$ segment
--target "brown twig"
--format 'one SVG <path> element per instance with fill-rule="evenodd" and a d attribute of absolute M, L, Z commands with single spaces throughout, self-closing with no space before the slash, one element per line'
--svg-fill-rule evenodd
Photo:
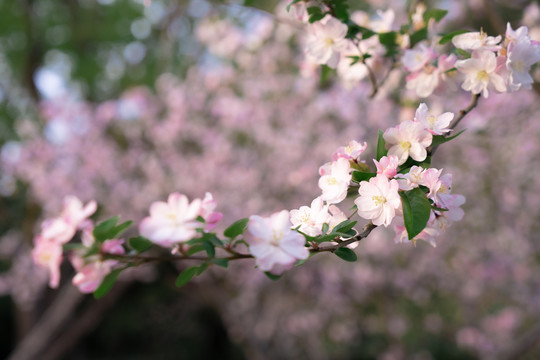
<path fill-rule="evenodd" d="M 452 126 L 451 124 L 450 129 L 455 129 L 457 126 L 467 114 L 473 110 L 477 105 L 480 97 L 480 93 L 478 94 L 472 94 L 471 99 L 471 101 L 467 107 L 461 110 L 460 111 L 458 115 L 453 121 Z M 436 151 L 438 149 L 439 145 L 434 145 L 430 151 L 430 155 L 433 155 Z"/>

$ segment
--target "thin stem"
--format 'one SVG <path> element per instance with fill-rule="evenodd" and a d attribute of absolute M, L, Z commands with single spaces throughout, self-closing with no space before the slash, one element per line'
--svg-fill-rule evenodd
<path fill-rule="evenodd" d="M 363 232 L 358 234 L 352 238 L 342 241 L 337 244 L 318 248 L 317 251 L 310 251 L 313 252 L 334 252 L 338 249 L 346 246 L 355 242 L 360 241 L 368 236 L 377 226 L 370 222 L 364 226 Z"/>
<path fill-rule="evenodd" d="M 480 94 L 472 94 L 470 104 L 465 108 L 461 110 L 460 109 L 459 115 L 454 119 L 452 124 L 449 129 L 455 129 L 457 126 L 467 114 L 473 110 L 477 105 L 480 97 Z M 429 155 L 433 155 L 436 151 L 439 145 L 435 145 L 431 150 Z"/>
<path fill-rule="evenodd" d="M 101 253 L 102 257 L 105 259 L 115 260 L 126 263 L 134 262 L 138 265 L 155 262 L 172 262 L 184 260 L 193 260 L 207 262 L 216 259 L 225 259 L 230 261 L 234 260 L 255 258 L 250 254 L 234 253 L 233 255 L 225 257 L 220 257 L 212 258 L 205 256 L 190 256 L 186 254 L 175 256 L 151 256 L 131 255 L 115 254 Z M 342 240 L 339 238 L 334 239 L 338 244 L 328 246 L 320 247 L 316 244 L 312 244 L 311 253 L 329 252 L 333 252 L 340 248 L 361 240 L 367 237 L 377 226 L 370 222 L 364 226 L 363 232 L 358 234 L 351 238 L 346 240 Z"/>
<path fill-rule="evenodd" d="M 191 256 L 187 255 L 173 256 L 152 256 L 108 254 L 105 253 L 101 255 L 106 259 L 117 260 L 123 262 L 135 262 L 139 264 L 149 263 L 154 262 L 173 262 L 177 261 L 184 260 L 211 261 L 213 259 L 220 259 L 233 260 L 253 258 L 253 255 L 249 254 L 245 254 L 237 253 L 233 255 L 227 257 L 217 258 L 213 258 L 202 256 Z"/>

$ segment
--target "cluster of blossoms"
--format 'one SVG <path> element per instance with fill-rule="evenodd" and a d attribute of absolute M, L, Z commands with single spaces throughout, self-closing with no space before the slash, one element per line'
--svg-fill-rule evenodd
<path fill-rule="evenodd" d="M 348 217 L 335 205 L 344 201 L 351 189 L 358 187 L 358 195 L 354 201 L 356 211 L 361 218 L 369 220 L 375 226 L 394 226 L 397 242 L 424 240 L 435 245 L 435 239 L 450 223 L 464 217 L 460 207 L 465 201 L 463 196 L 450 194 L 452 177 L 438 169 L 430 168 L 430 153 L 435 135 L 440 143 L 445 141 L 454 114 L 446 113 L 436 116 L 430 114 L 425 104 L 420 104 L 413 120 L 405 121 L 381 134 L 374 163 L 377 172 L 369 172 L 369 165 L 360 159 L 367 147 L 367 143 L 352 142 L 334 152 L 333 161 L 319 168 L 319 186 L 323 193 L 310 204 L 290 212 L 285 210 L 266 218 L 254 215 L 241 224 L 238 232 L 225 243 L 216 236 L 208 236 L 223 215 L 214 211 L 217 204 L 208 192 L 204 199 L 195 199 L 190 203 L 186 195 L 172 193 L 167 202 L 154 202 L 150 208 L 150 216 L 142 220 L 139 227 L 141 238 L 187 258 L 204 249 L 211 259 L 215 256 L 215 247 L 220 247 L 234 258 L 255 257 L 257 266 L 263 271 L 277 275 L 290 268 L 299 260 L 305 260 L 311 251 L 318 251 L 320 242 L 332 242 L 339 250 L 341 241 L 354 238 L 358 233 L 351 226 L 342 232 L 332 232 L 341 224 L 347 223 L 352 215 Z M 453 66 L 466 75 L 462 88 L 487 97 L 490 86 L 500 91 L 530 88 L 532 81 L 529 72 L 532 64 L 540 60 L 538 44 L 529 39 L 525 26 L 514 31 L 508 26 L 505 42 L 500 46 L 501 37 L 493 38 L 483 33 L 467 33 L 455 36 L 451 41 L 459 49 L 472 52 L 469 59 L 457 60 L 455 56 L 438 56 L 433 47 L 420 40 L 412 49 L 403 51 L 402 64 L 411 73 L 407 82 L 422 96 L 431 94 Z M 352 69 L 357 65 L 364 69 L 356 74 L 372 75 L 377 59 L 384 59 L 396 45 L 403 49 L 409 48 L 410 40 L 407 36 L 397 37 L 398 33 L 392 32 L 393 12 L 379 13 L 381 20 L 371 20 L 363 13 L 354 13 L 351 18 L 358 28 L 356 34 L 351 36 L 349 27 L 342 20 L 309 7 L 302 1 L 292 5 L 299 19 L 308 21 L 311 37 L 307 43 L 307 54 L 318 63 L 337 69 L 343 63 L 346 69 Z M 113 222 L 108 236 L 98 236 L 107 222 L 102 223 L 99 232 L 87 218 L 95 211 L 95 201 L 83 208 L 80 201 L 72 198 L 78 205 L 69 206 L 78 210 L 64 210 L 60 218 L 45 222 L 41 233 L 36 239 L 35 258 L 37 263 L 48 268 L 51 274 L 51 286 L 58 286 L 62 247 L 81 229 L 81 245 L 71 252 L 71 261 L 78 272 L 73 281 L 84 292 L 93 292 L 118 263 L 117 257 L 126 253 L 122 240 L 115 237 L 121 230 Z M 420 7 L 411 20 L 413 29 L 427 28 L 436 22 L 435 18 L 426 19 Z M 250 254 L 235 251 L 239 245 L 247 245 Z M 393 34 L 390 44 L 385 38 L 382 34 Z M 196 252 L 192 245 L 203 245 Z M 244 239 L 234 239 L 245 232 Z M 355 240 L 346 246 L 355 247 Z M 354 63 L 342 59 L 352 58 Z"/>
<path fill-rule="evenodd" d="M 339 226 L 349 223 L 349 218 L 335 205 L 345 200 L 350 189 L 358 184 L 358 197 L 354 200 L 356 211 L 360 217 L 371 221 L 375 226 L 396 224 L 397 242 L 423 240 L 434 243 L 435 237 L 445 230 L 450 221 L 460 220 L 464 215 L 460 207 L 465 201 L 463 196 L 450 194 L 452 175 L 441 175 L 442 170 L 424 167 L 433 138 L 449 132 L 449 126 L 454 114 L 446 113 L 434 117 L 423 103 L 417 110 L 414 120 L 404 121 L 395 127 L 387 129 L 379 140 L 386 149 L 374 162 L 376 173 L 365 172 L 370 168 L 361 158 L 368 144 L 352 141 L 334 151 L 333 161 L 321 166 L 319 184 L 322 194 L 313 200 L 310 207 L 304 206 L 291 211 L 284 210 L 267 217 L 255 215 L 240 221 L 238 228 L 231 236 L 229 229 L 224 234 L 231 239 L 225 243 L 211 232 L 222 218 L 222 214 L 215 211 L 217 204 L 210 192 L 204 198 L 191 201 L 184 194 L 172 193 L 166 202 L 154 202 L 150 208 L 150 215 L 142 220 L 139 226 L 140 237 L 134 239 L 170 249 L 173 254 L 188 258 L 196 252 L 205 250 L 214 257 L 216 247 L 221 248 L 234 258 L 254 257 L 259 269 L 277 276 L 290 268 L 299 260 L 307 259 L 311 250 L 317 251 L 321 242 L 339 243 L 346 238 L 354 238 L 358 233 L 352 228 L 355 222 L 346 230 L 330 235 Z M 77 272 L 73 280 L 82 292 L 94 292 L 119 262 L 117 257 L 126 254 L 123 239 L 115 238 L 132 223 L 116 224 L 117 218 L 110 219 L 96 226 L 87 218 L 97 210 L 94 200 L 85 206 L 76 197 L 68 197 L 60 217 L 45 221 L 35 241 L 34 258 L 37 264 L 49 269 L 52 287 L 58 286 L 62 256 L 62 246 L 72 239 L 79 228 L 81 241 L 71 252 L 70 259 Z M 407 219 L 403 203 L 406 193 L 418 188 L 424 190 L 413 196 L 428 204 L 429 218 L 413 220 L 427 223 L 415 233 L 406 224 L 414 219 Z M 247 245 L 250 255 L 236 250 L 241 243 Z M 245 232 L 244 241 L 234 238 Z M 130 247 L 137 252 L 141 248 L 130 243 Z M 191 246 L 205 244 L 195 252 Z M 357 242 L 351 242 L 350 247 L 354 247 Z"/>
<path fill-rule="evenodd" d="M 308 37 L 305 49 L 309 61 L 338 69 L 338 75 L 347 82 L 358 81 L 368 77 L 376 87 L 375 73 L 381 73 L 380 68 L 391 67 L 396 63 L 396 55 L 400 54 L 401 65 L 406 74 L 406 89 L 414 90 L 419 97 L 427 97 L 436 91 L 440 93 L 447 88 L 453 88 L 455 82 L 461 83 L 462 89 L 487 97 L 490 89 L 500 92 L 512 92 L 521 89 L 530 89 L 533 79 L 530 73 L 532 66 L 540 60 L 540 44 L 528 37 L 528 27 L 522 26 L 514 31 L 508 22 L 505 36 L 491 37 L 482 31 L 478 32 L 454 33 L 441 37 L 435 29 L 436 23 L 444 17 L 447 11 L 428 12 L 423 4 L 419 4 L 407 24 L 399 31 L 393 30 L 395 17 L 393 10 L 377 13 L 377 18 L 371 19 L 366 12 L 356 11 L 347 19 L 333 17 L 334 10 L 328 4 L 324 6 L 303 2 L 295 2 L 291 7 L 292 11 L 299 20 L 307 24 Z M 446 53 L 444 48 L 450 39 L 455 48 L 452 53 Z M 389 58 L 393 58 L 391 62 L 384 62 Z"/>
<path fill-rule="evenodd" d="M 402 60 L 405 70 L 410 73 L 407 77 L 407 88 L 415 90 L 417 95 L 421 97 L 429 96 L 457 70 L 463 77 L 461 86 L 464 90 L 487 97 L 490 89 L 499 92 L 512 92 L 521 89 L 531 89 L 533 79 L 530 73 L 531 67 L 540 60 L 540 44 L 536 41 L 529 39 L 527 26 L 522 26 L 514 31 L 508 22 L 504 40 L 500 35 L 495 37 L 489 36 L 484 32 L 467 32 L 452 37 L 451 42 L 455 46 L 457 54 L 464 58 L 460 61 L 455 54 L 438 54 L 440 45 L 444 45 L 447 40 L 436 36 L 428 40 L 416 44 L 414 48 L 405 51 Z"/>
<path fill-rule="evenodd" d="M 111 239 L 101 242 L 97 242 L 93 234 L 94 226 L 93 221 L 87 218 L 97 210 L 97 205 L 94 200 L 84 206 L 80 200 L 72 195 L 65 198 L 63 210 L 58 217 L 46 220 L 42 223 L 41 231 L 34 239 L 33 259 L 36 264 L 47 269 L 50 276 L 49 286 L 57 289 L 60 279 L 60 268 L 63 258 L 64 246 L 75 237 L 78 231 L 80 235 L 80 244 L 75 245 L 74 249 L 70 253 L 69 259 L 76 271 L 73 282 L 83 293 L 94 292 L 118 262 L 114 260 L 103 259 L 103 254 L 121 255 L 125 253 L 123 246 L 124 240 L 120 239 Z"/>

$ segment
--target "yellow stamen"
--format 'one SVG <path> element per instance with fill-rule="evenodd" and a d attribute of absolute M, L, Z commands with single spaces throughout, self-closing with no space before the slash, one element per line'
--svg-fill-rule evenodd
<path fill-rule="evenodd" d="M 384 196 L 373 196 L 372 199 L 378 207 L 379 206 L 384 204 L 388 201 L 387 200 Z"/>
<path fill-rule="evenodd" d="M 411 147 L 412 146 L 410 142 L 406 141 L 400 141 L 399 144 L 405 151 L 408 151 Z"/>
<path fill-rule="evenodd" d="M 477 73 L 477 80 L 484 82 L 488 82 L 490 77 L 488 73 L 486 71 L 482 70 Z"/>

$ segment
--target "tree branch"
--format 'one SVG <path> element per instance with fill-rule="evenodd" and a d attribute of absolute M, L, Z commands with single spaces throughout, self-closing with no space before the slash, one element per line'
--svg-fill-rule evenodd
<path fill-rule="evenodd" d="M 481 95 L 479 94 L 472 94 L 471 101 L 469 105 L 465 108 L 461 110 L 460 111 L 458 116 L 453 120 L 453 124 L 450 127 L 450 129 L 455 129 L 465 116 L 470 112 L 477 106 L 479 99 Z M 438 149 L 439 145 L 434 145 L 430 151 L 430 155 L 432 156 L 436 151 Z"/>

